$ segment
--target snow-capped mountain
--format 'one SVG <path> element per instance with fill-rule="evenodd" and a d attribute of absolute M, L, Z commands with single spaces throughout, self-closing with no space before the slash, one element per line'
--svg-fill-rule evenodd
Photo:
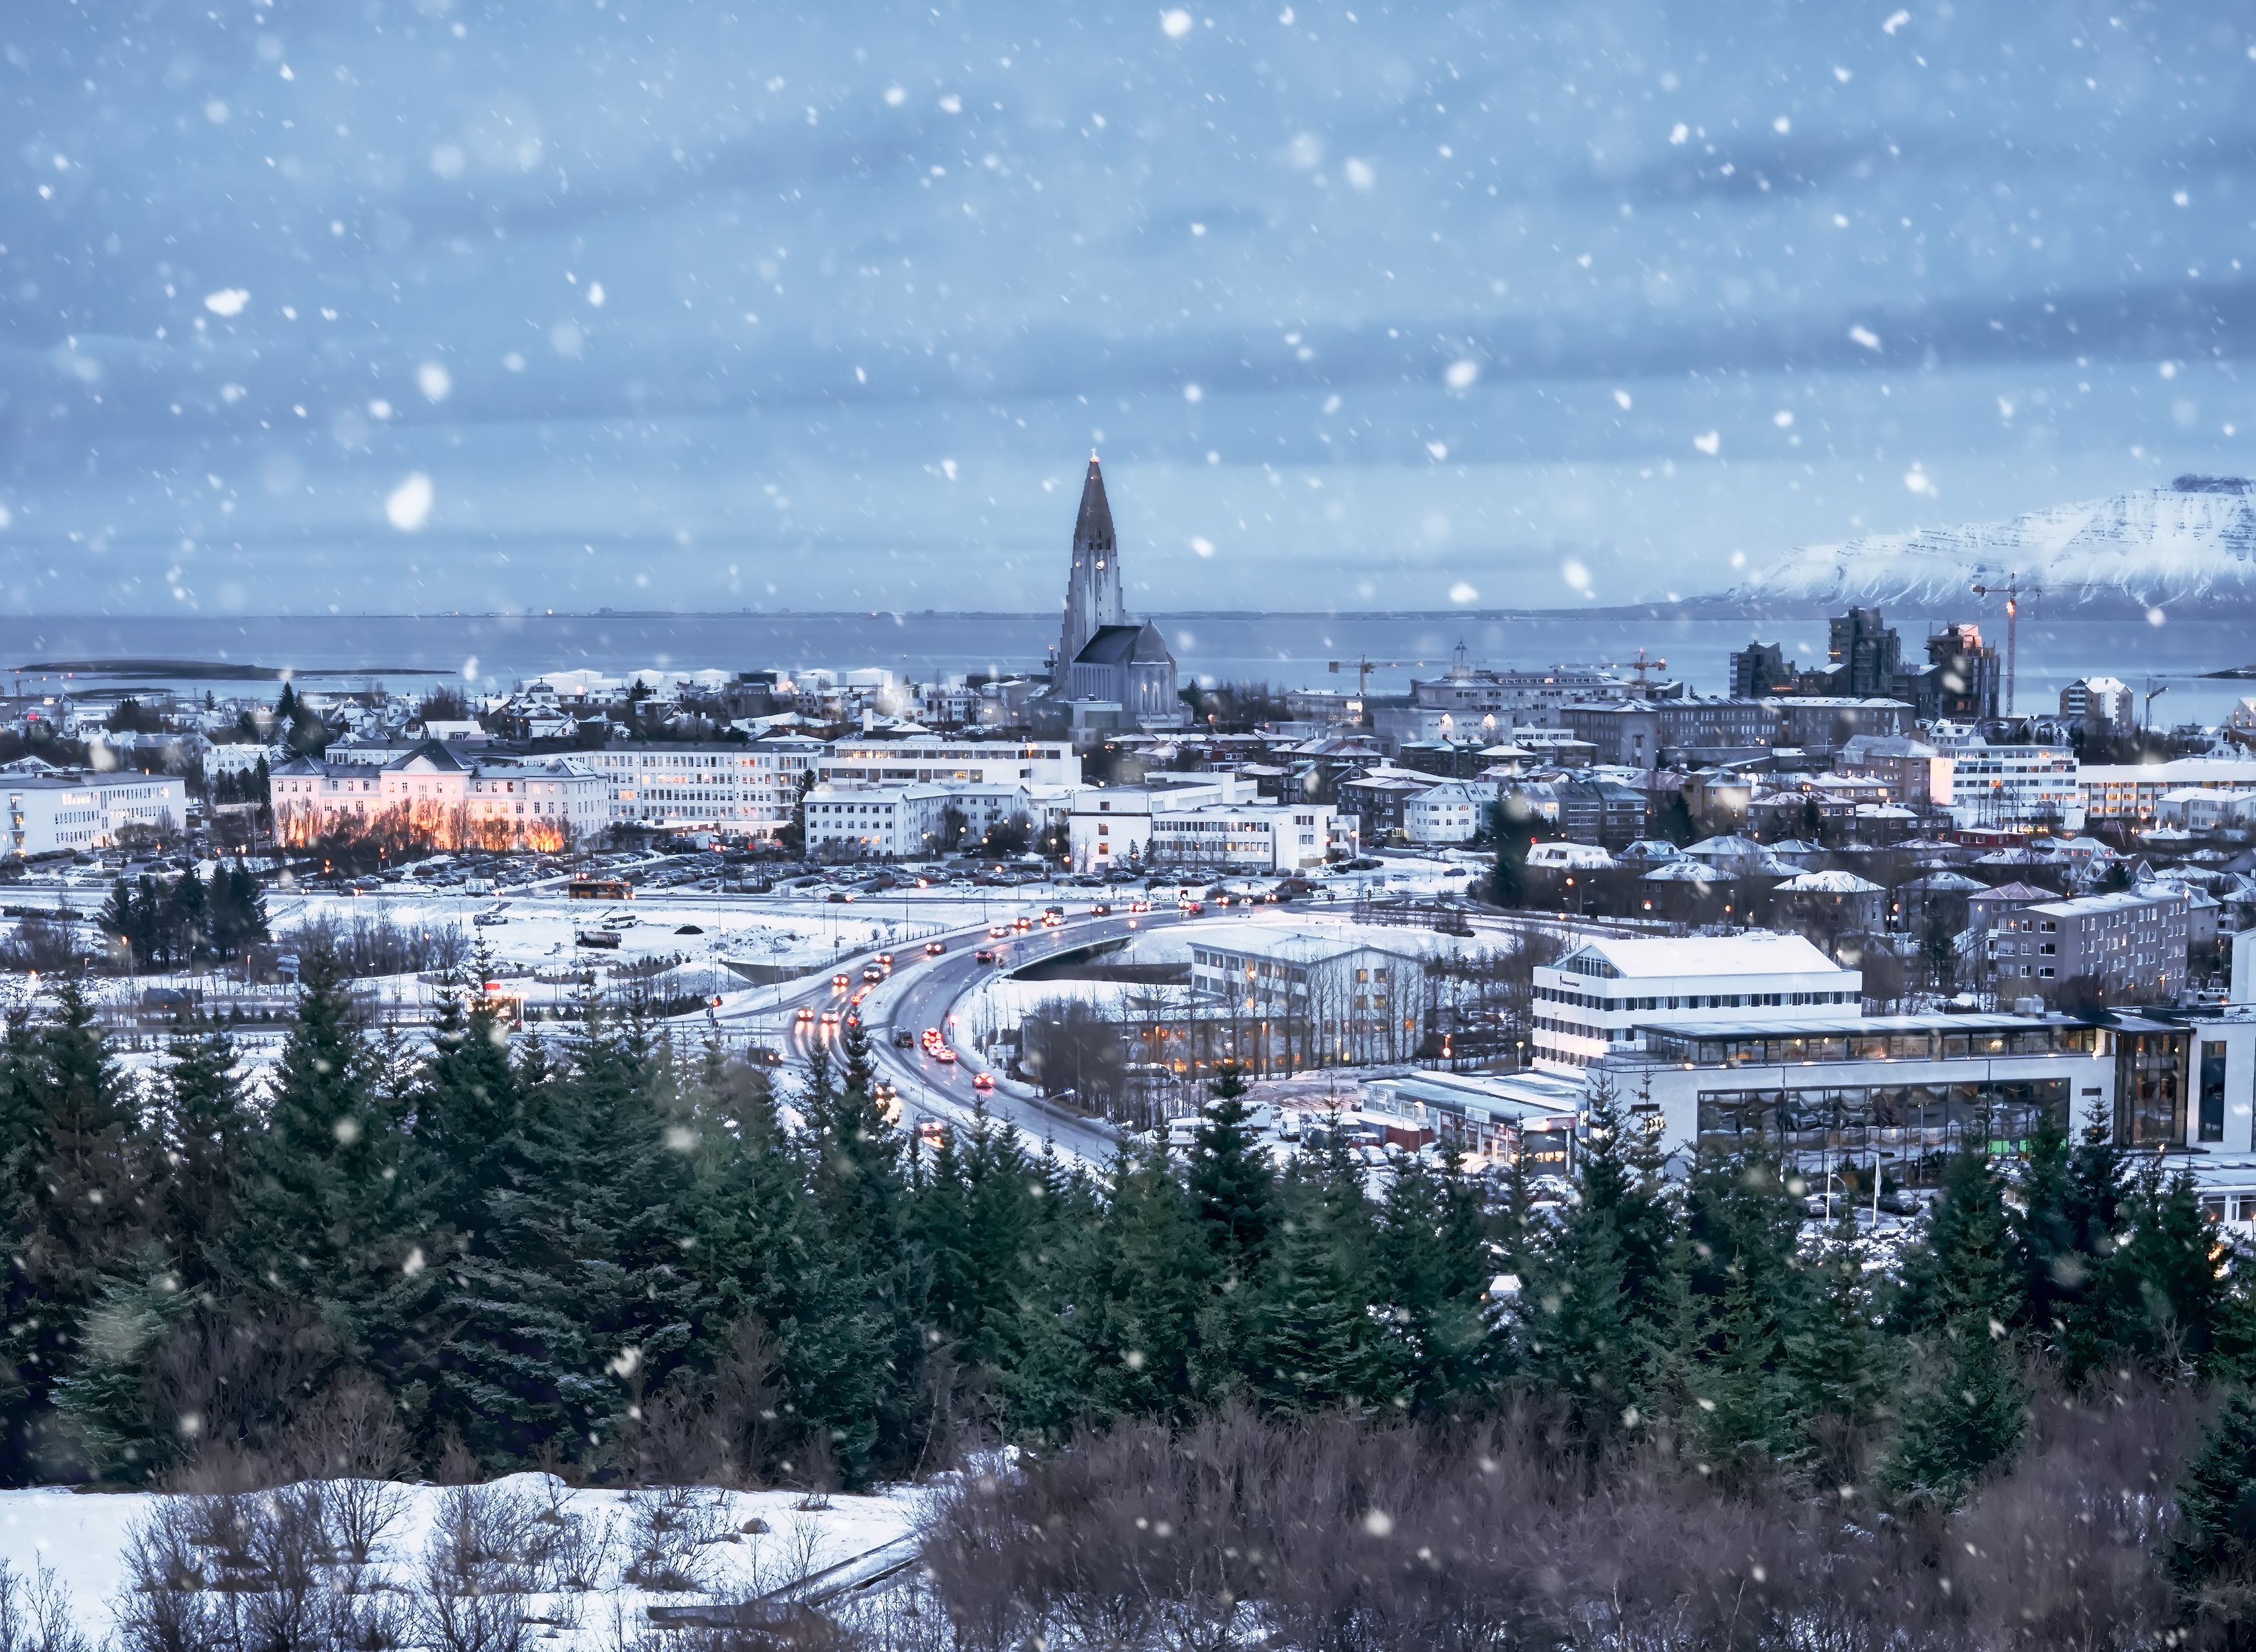
<path fill-rule="evenodd" d="M 2041 587 L 2049 604 L 2148 605 L 2192 597 L 2256 605 L 2256 482 L 2240 478 L 2187 476 L 2169 486 L 2041 510 L 2001 522 L 1920 530 L 1797 550 L 1731 595 L 1748 602 L 1802 604 L 1855 601 L 1915 607 L 1957 601 L 1975 580 L 2019 575 L 2024 586 Z"/>

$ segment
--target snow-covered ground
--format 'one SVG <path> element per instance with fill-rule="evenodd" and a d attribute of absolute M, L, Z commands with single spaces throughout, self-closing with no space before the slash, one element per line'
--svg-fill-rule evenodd
<path fill-rule="evenodd" d="M 478 1491 L 490 1503 L 490 1528 L 525 1548 L 504 1587 L 557 1633 L 544 1643 L 568 1648 L 608 1645 L 616 1622 L 638 1631 L 647 1606 L 739 1599 L 769 1593 L 898 1542 L 913 1532 L 925 1493 L 909 1486 L 871 1496 L 831 1496 L 812 1507 L 800 1493 L 698 1491 L 675 1494 L 568 1488 L 547 1475 L 513 1475 Z M 68 1596 L 73 1615 L 97 1647 L 114 1644 L 118 1608 L 132 1587 L 126 1558 L 134 1530 L 146 1528 L 166 1499 L 152 1493 L 98 1493 L 39 1488 L 0 1492 L 0 1559 L 27 1581 L 46 1568 Z M 372 1595 L 411 1612 L 429 1552 L 447 1520 L 452 1489 L 419 1484 L 391 1487 L 398 1507 L 361 1581 Z"/>

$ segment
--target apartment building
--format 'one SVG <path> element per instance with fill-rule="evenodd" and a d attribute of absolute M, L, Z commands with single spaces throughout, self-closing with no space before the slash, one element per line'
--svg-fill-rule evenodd
<path fill-rule="evenodd" d="M 1999 972 L 2025 974 L 2042 985 L 2088 978 L 2098 985 L 2110 1002 L 2170 1003 L 2186 984 L 2190 927 L 2189 898 L 2181 891 L 2159 887 L 2039 902 L 2000 916 L 1994 924 L 1992 942 Z"/>
<path fill-rule="evenodd" d="M 2087 816 L 2086 794 L 2074 751 L 2065 747 L 1969 745 L 1951 750 L 1950 808 L 1957 826 L 1968 830 L 2035 827 L 2074 832 L 2083 830 Z"/>
<path fill-rule="evenodd" d="M 2086 766 L 2078 775 L 2086 819 L 2091 822 L 2117 821 L 2142 824 L 2156 822 L 2165 795 L 2182 790 L 2236 791 L 2256 788 L 2256 759 L 2190 757 L 2150 764 Z"/>
<path fill-rule="evenodd" d="M 1149 859 L 1154 814 L 1226 804 L 1249 803 L 1259 801 L 1254 780 L 1231 773 L 1181 773 L 1156 771 L 1137 787 L 1083 787 L 1072 793 L 1066 808 L 1069 860 L 1075 872 L 1099 873 Z"/>
<path fill-rule="evenodd" d="M 983 837 L 990 829 L 1019 817 L 1031 817 L 1033 805 L 1025 784 L 1014 780 L 816 787 L 805 801 L 806 844 L 809 855 L 841 854 L 868 858 L 927 858 Z"/>
<path fill-rule="evenodd" d="M 838 740 L 824 752 L 818 766 L 819 782 L 830 786 L 954 782 L 989 784 L 1023 783 L 1030 788 L 1079 786 L 1082 781 L 1081 760 L 1069 740 L 969 740 L 932 734 L 886 740 L 863 737 Z"/>

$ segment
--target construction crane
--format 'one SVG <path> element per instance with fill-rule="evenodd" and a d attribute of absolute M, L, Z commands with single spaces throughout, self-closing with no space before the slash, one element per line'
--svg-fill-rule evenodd
<path fill-rule="evenodd" d="M 2020 598 L 2041 594 L 2041 587 L 2022 583 L 2019 572 L 2009 572 L 2003 585 L 1976 582 L 1970 589 L 1977 596 L 2000 595 L 2006 599 L 2006 651 L 2005 677 L 2005 716 L 2009 719 L 2016 715 L 2017 622 Z"/>
<path fill-rule="evenodd" d="M 1662 658 L 1648 659 L 1645 649 L 1640 646 L 1635 660 L 1622 663 L 1620 668 L 1635 673 L 1639 697 L 1643 698 L 1650 686 L 1649 673 L 1666 670 L 1667 662 Z"/>
<path fill-rule="evenodd" d="M 1372 669 L 1394 669 L 1424 662 L 1412 662 L 1373 660 L 1366 657 L 1360 657 L 1353 662 L 1357 674 L 1357 697 L 1359 701 L 1367 699 L 1367 683 L 1369 672 Z M 1329 671 L 1333 674 L 1339 674 L 1343 668 L 1340 660 L 1329 661 Z"/>

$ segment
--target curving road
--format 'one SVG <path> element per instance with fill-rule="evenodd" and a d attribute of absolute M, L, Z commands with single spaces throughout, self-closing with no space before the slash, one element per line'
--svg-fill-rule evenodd
<path fill-rule="evenodd" d="M 894 948 L 895 966 L 890 977 L 870 992 L 858 1007 L 871 1037 L 877 1070 L 898 1087 L 906 1116 L 958 1124 L 969 1120 L 978 1095 L 973 1079 L 986 1065 L 956 1040 L 954 1007 L 982 978 L 1073 950 L 1197 919 L 1173 909 L 1090 917 L 1085 907 L 1060 927 L 1015 933 L 1007 940 L 990 940 L 985 925 L 966 927 L 941 937 L 948 950 L 937 958 L 926 956 L 922 939 Z M 731 995 L 716 1016 L 722 1023 L 777 1033 L 787 1056 L 803 1061 L 814 1041 L 835 1038 L 835 1029 L 797 1020 L 799 1008 L 847 1010 L 850 990 L 835 989 L 826 973 L 805 986 Z M 989 1113 L 1011 1121 L 1036 1140 L 1047 1140 L 1088 1161 L 1109 1161 L 1119 1139 L 1112 1126 L 1055 1108 L 1000 1077 L 984 1101 Z M 937 1027 L 960 1058 L 952 1063 L 935 1061 L 917 1042 L 926 1027 Z M 884 949 L 872 949 L 840 960 L 835 967 L 858 989 L 863 969 Z M 994 965 L 976 962 L 980 949 L 996 952 Z M 909 1034 L 911 1048 L 894 1046 L 896 1030 Z"/>

